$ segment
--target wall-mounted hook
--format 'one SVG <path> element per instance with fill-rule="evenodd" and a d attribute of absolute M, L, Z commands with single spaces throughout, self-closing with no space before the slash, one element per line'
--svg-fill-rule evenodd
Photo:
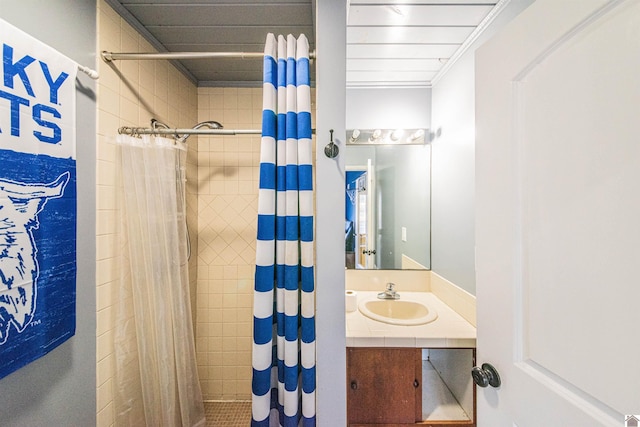
<path fill-rule="evenodd" d="M 325 154 L 328 158 L 336 158 L 339 152 L 339 147 L 334 143 L 333 138 L 333 134 L 334 130 L 332 128 L 330 131 L 330 143 L 326 145 L 324 150 Z"/>

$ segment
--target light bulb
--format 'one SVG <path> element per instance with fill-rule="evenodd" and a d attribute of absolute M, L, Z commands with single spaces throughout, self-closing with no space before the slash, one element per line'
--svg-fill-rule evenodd
<path fill-rule="evenodd" d="M 424 130 L 422 129 L 418 129 L 410 136 L 409 140 L 412 142 L 417 140 L 423 137 L 424 135 Z"/>
<path fill-rule="evenodd" d="M 358 129 L 354 129 L 350 138 L 350 142 L 353 143 L 357 141 L 360 135 L 360 131 Z"/>
<path fill-rule="evenodd" d="M 396 129 L 391 133 L 390 138 L 393 141 L 398 141 L 402 136 L 404 132 L 404 130 L 402 129 Z"/>

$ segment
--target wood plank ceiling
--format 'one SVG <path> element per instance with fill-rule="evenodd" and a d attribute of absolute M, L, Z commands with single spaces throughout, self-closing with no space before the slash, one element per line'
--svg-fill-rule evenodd
<path fill-rule="evenodd" d="M 476 36 L 484 21 L 488 20 L 499 0 L 351 0 L 348 5 L 347 44 L 347 87 L 428 87 L 450 59 L 455 57 L 467 40 Z M 283 0 L 271 1 L 247 0 L 106 0 L 113 8 L 149 40 L 160 52 L 263 52 L 266 33 L 285 34 L 306 34 L 309 39 L 311 51 L 315 48 L 315 0 Z M 215 59 L 180 60 L 180 67 L 198 86 L 262 86 L 262 60 L 219 58 Z"/>
<path fill-rule="evenodd" d="M 476 29 L 491 12 L 498 1 L 484 0 L 407 0 L 400 1 L 378 0 L 351 0 L 348 12 L 347 41 L 347 87 L 370 86 L 428 86 L 442 68 L 474 33 Z"/>

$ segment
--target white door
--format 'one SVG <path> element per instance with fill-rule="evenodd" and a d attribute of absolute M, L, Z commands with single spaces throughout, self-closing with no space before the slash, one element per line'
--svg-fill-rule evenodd
<path fill-rule="evenodd" d="M 357 269 L 376 269 L 376 219 L 375 215 L 376 193 L 376 177 L 375 166 L 372 159 L 368 159 L 365 173 L 359 177 L 356 182 L 356 266 Z"/>
<path fill-rule="evenodd" d="M 370 216 L 368 210 L 370 200 L 368 186 L 367 173 L 365 173 L 357 178 L 356 184 L 355 223 L 355 229 L 356 241 L 355 246 L 356 268 L 361 269 L 367 268 L 368 261 L 370 257 L 367 255 L 369 236 L 369 220 Z"/>
<path fill-rule="evenodd" d="M 478 427 L 522 426 L 624 426 L 624 414 L 640 414 L 640 1 L 570 0 L 538 0 L 476 53 L 476 247 L 478 330 L 477 364 L 491 363 L 503 379 L 501 387 L 478 388 Z"/>
<path fill-rule="evenodd" d="M 369 197 L 367 201 L 367 233 L 368 237 L 367 242 L 367 269 L 376 269 L 376 241 L 377 243 L 376 232 L 376 206 L 377 184 L 376 168 L 371 158 L 367 160 L 367 186 Z"/>

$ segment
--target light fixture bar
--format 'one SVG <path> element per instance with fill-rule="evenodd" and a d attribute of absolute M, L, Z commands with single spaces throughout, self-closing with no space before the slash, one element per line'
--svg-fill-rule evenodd
<path fill-rule="evenodd" d="M 396 128 L 394 129 L 351 129 L 347 130 L 346 145 L 423 145 L 431 142 L 431 134 L 428 129 L 423 128 L 405 129 Z"/>

